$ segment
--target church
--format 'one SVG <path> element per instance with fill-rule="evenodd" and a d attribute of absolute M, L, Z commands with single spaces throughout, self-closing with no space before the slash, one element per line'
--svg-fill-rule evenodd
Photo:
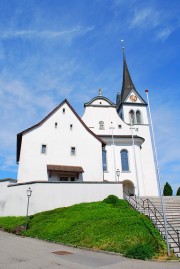
<path fill-rule="evenodd" d="M 121 92 L 116 95 L 116 104 L 104 96 L 102 90 L 99 90 L 98 95 L 84 104 L 84 113 L 81 118 L 67 100 L 62 101 L 57 107 L 38 123 L 31 127 L 21 132 L 17 136 L 17 157 L 18 169 L 17 184 L 23 184 L 29 182 L 47 182 L 78 183 L 80 182 L 85 184 L 89 182 L 97 183 L 102 182 L 114 182 L 121 183 L 124 195 L 157 196 L 158 190 L 155 165 L 154 160 L 148 115 L 146 102 L 136 89 L 130 74 L 127 64 L 126 58 L 123 49 L 123 79 Z"/>

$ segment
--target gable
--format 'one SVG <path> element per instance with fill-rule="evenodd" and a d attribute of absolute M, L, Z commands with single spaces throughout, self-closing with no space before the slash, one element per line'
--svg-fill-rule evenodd
<path fill-rule="evenodd" d="M 102 107 L 100 106 L 104 107 L 102 106 L 106 107 L 109 106 L 107 107 L 111 106 L 109 107 L 116 107 L 116 104 L 115 104 L 108 99 L 108 98 L 102 96 L 98 96 L 92 99 L 88 102 L 84 104 L 84 107 L 93 106 L 97 106 Z"/>
<path fill-rule="evenodd" d="M 134 104 L 136 103 L 141 104 L 145 104 L 145 102 L 142 98 L 137 92 L 138 91 L 132 90 L 130 92 L 124 101 L 124 103 L 134 103 Z"/>
<path fill-rule="evenodd" d="M 48 120 L 61 108 L 63 108 L 64 103 L 65 104 L 69 107 L 71 111 L 83 127 L 84 128 L 96 139 L 102 144 L 102 148 L 103 147 L 107 144 L 105 142 L 89 129 L 76 112 L 67 100 L 66 99 L 61 103 L 52 111 L 41 121 L 29 128 L 17 134 L 17 153 L 16 151 L 17 162 L 19 161 L 20 153 L 21 150 L 22 136 L 27 133 L 32 131 L 41 126 Z"/>

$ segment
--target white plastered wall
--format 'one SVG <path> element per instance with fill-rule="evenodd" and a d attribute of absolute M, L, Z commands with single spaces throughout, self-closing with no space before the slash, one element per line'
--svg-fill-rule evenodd
<path fill-rule="evenodd" d="M 117 196 L 123 199 L 122 184 L 118 183 L 106 183 L 98 182 L 100 183 L 88 182 L 84 183 L 80 182 L 74 183 L 75 182 L 64 183 L 60 182 L 52 183 L 33 183 L 17 185 L 12 186 L 8 187 L 9 182 L 7 181 L 5 182 L 0 182 L 0 216 L 25 216 L 27 208 L 27 197 L 26 193 L 27 189 L 31 188 L 32 192 L 29 202 L 29 215 L 44 211 L 50 210 L 61 207 L 65 207 L 84 202 L 91 202 L 100 201 L 104 199 L 108 196 L 112 194 Z"/>
<path fill-rule="evenodd" d="M 138 106 L 138 103 L 135 107 L 135 105 L 124 105 L 123 108 L 124 120 L 127 124 L 131 124 L 130 123 L 129 111 L 132 110 L 136 113 L 137 110 L 141 112 L 142 122 L 142 124 L 137 124 L 133 125 L 134 131 L 134 135 L 136 135 L 144 138 L 146 140 L 145 141 L 142 145 L 140 151 L 140 155 L 137 155 L 137 158 L 139 158 L 139 163 L 141 166 L 141 174 L 142 178 L 140 188 L 140 190 L 145 190 L 139 194 L 143 195 L 150 195 L 155 196 L 159 195 L 155 167 L 154 159 L 153 154 L 151 137 L 150 133 L 150 129 L 148 121 L 147 112 L 147 108 L 144 106 Z"/>
<path fill-rule="evenodd" d="M 21 150 L 18 173 L 18 182 L 35 181 L 39 180 L 44 181 L 48 181 L 47 164 L 56 165 L 82 166 L 84 173 L 80 175 L 79 180 L 88 181 L 103 181 L 102 166 L 102 146 L 101 142 L 88 132 L 82 124 L 77 118 L 67 104 L 65 102 L 52 116 L 41 125 L 34 129 L 24 134 L 22 138 Z M 42 143 L 47 146 L 47 153 L 42 155 L 41 151 Z M 76 151 L 75 156 L 71 155 L 71 147 L 75 147 Z M 70 124 L 72 124 L 72 131 L 70 128 Z M 57 123 L 57 128 L 55 128 L 55 123 Z M 63 108 L 65 109 L 65 113 L 63 113 Z"/>

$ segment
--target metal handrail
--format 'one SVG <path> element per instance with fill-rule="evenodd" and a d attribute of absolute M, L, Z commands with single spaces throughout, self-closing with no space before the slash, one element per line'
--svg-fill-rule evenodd
<path fill-rule="evenodd" d="M 148 214 L 149 218 L 152 218 L 150 214 L 151 211 L 152 213 L 152 214 L 155 218 L 155 224 L 157 227 L 157 223 L 158 221 L 165 230 L 165 225 L 163 223 L 159 218 L 157 215 L 157 212 L 163 219 L 163 215 L 162 214 L 148 198 L 144 200 L 136 195 L 132 196 L 131 196 L 125 192 L 124 192 L 127 196 L 125 197 L 129 202 L 134 208 L 139 210 L 140 208 L 143 209 L 145 215 L 146 209 L 148 209 Z M 180 251 L 180 234 L 178 230 L 175 230 L 173 226 L 167 221 L 166 221 L 168 226 L 172 229 L 177 236 L 177 239 L 178 241 L 175 240 L 169 232 L 167 230 L 168 234 L 178 247 Z M 135 207 L 131 202 L 132 199 L 135 203 Z M 152 208 L 148 205 L 153 205 L 152 206 L 154 210 L 153 212 Z M 142 202 L 142 204 L 139 203 L 138 200 Z M 145 202 L 147 202 L 147 206 L 145 206 Z M 139 207 L 137 206 L 138 204 L 139 206 Z"/>
<path fill-rule="evenodd" d="M 148 207 L 145 207 L 145 209 L 148 208 L 148 214 L 150 209 L 151 213 L 152 212 L 155 217 L 156 223 L 157 226 L 157 220 L 158 220 L 160 224 L 161 224 L 164 229 L 165 227 L 163 223 L 157 216 L 156 212 L 158 212 L 159 215 L 163 218 L 163 217 L 162 213 L 158 210 L 152 202 L 151 202 L 148 198 L 144 200 L 144 202 L 147 201 L 148 203 Z M 168 234 L 174 242 L 179 248 L 180 251 L 180 242 L 179 231 L 174 229 L 174 227 L 166 220 L 167 225 L 172 229 L 177 236 L 178 242 L 175 240 L 169 232 L 168 230 L 167 232 Z M 154 210 L 154 211 L 149 207 L 149 203 L 153 206 Z M 150 215 L 149 213 L 149 217 L 150 219 Z"/>

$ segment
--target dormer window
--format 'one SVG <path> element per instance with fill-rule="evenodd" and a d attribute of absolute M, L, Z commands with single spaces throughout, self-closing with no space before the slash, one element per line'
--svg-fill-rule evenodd
<path fill-rule="evenodd" d="M 99 128 L 100 130 L 104 130 L 105 129 L 104 126 L 104 121 L 100 121 L 99 124 Z"/>

